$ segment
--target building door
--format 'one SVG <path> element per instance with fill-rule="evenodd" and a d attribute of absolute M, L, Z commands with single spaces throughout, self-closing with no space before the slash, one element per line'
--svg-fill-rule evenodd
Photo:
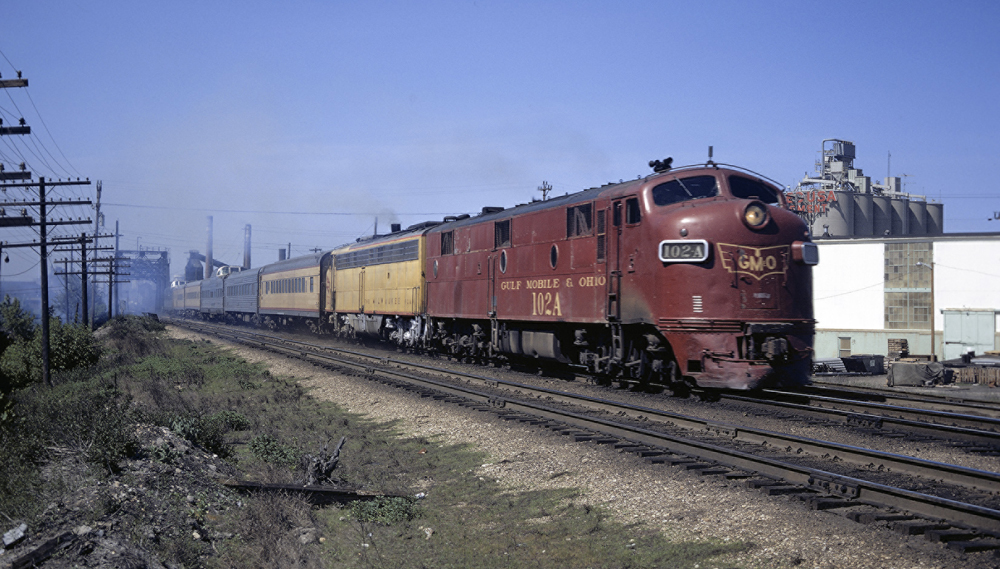
<path fill-rule="evenodd" d="M 839 348 L 838 353 L 838 357 L 842 358 L 851 356 L 851 337 L 839 337 L 838 340 Z"/>

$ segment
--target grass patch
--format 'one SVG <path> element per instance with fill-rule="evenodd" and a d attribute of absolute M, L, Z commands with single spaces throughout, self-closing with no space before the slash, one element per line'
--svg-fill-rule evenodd
<path fill-rule="evenodd" d="M 123 460 L 139 455 L 160 467 L 146 494 L 163 500 L 158 507 L 105 483 L 95 516 L 112 516 L 137 546 L 153 551 L 164 564 L 191 567 L 269 566 L 273 567 L 694 567 L 722 554 L 743 551 L 746 545 L 708 541 L 673 543 L 643 525 L 626 525 L 613 521 L 604 509 L 578 505 L 576 490 L 511 491 L 476 473 L 488 457 L 471 447 L 401 436 L 395 424 L 376 423 L 312 397 L 293 379 L 273 376 L 265 367 L 240 360 L 211 343 L 163 340 L 155 326 L 126 322 L 127 333 L 108 334 L 115 366 L 94 369 L 91 378 L 76 377 L 52 390 L 41 386 L 18 393 L 25 429 L 0 431 L 0 513 L 13 518 L 33 517 L 58 489 L 41 475 L 41 466 L 54 459 L 45 449 L 55 441 L 83 457 L 100 476 L 112 476 L 126 485 L 139 482 L 119 470 Z M 128 436 L 139 422 L 156 424 L 236 465 L 246 479 L 262 482 L 302 483 L 301 457 L 345 436 L 347 440 L 334 476 L 385 498 L 338 507 L 315 508 L 292 494 L 235 496 L 207 477 L 200 492 L 178 491 L 178 480 L 195 476 L 184 450 L 163 442 L 139 450 Z M 37 429 L 47 421 L 59 423 L 57 431 Z"/>

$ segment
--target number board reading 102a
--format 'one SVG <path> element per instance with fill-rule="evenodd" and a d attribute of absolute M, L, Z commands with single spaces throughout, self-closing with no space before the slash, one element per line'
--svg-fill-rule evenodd
<path fill-rule="evenodd" d="M 663 262 L 682 262 L 693 263 L 705 261 L 708 256 L 709 248 L 706 240 L 665 240 L 660 243 L 659 250 L 659 259 Z"/>

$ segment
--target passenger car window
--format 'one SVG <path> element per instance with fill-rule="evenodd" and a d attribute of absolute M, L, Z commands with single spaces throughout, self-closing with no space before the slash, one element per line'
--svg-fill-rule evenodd
<path fill-rule="evenodd" d="M 773 188 L 768 185 L 756 180 L 741 176 L 732 175 L 728 177 L 729 188 L 734 197 L 745 199 L 757 199 L 767 204 L 777 204 L 779 200 L 777 193 Z"/>
<path fill-rule="evenodd" d="M 652 191 L 653 200 L 656 205 L 662 206 L 700 198 L 712 197 L 718 195 L 718 185 L 714 176 L 695 176 L 682 179 L 678 178 L 655 186 Z"/>

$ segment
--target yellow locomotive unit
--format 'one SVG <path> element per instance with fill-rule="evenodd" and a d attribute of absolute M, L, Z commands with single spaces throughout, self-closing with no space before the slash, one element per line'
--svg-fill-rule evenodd
<path fill-rule="evenodd" d="M 424 226 L 366 240 L 332 251 L 333 263 L 331 294 L 335 315 L 332 323 L 335 331 L 349 335 L 361 334 L 374 335 L 393 340 L 404 345 L 414 346 L 426 322 L 425 318 L 426 290 L 423 270 L 426 254 L 423 236 Z"/>

